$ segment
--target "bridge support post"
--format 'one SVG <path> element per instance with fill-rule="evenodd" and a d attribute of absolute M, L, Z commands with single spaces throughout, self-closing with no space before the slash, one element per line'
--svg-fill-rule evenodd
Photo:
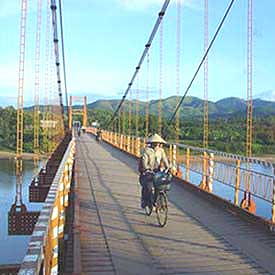
<path fill-rule="evenodd" d="M 207 181 L 208 191 L 212 193 L 213 189 L 213 183 L 214 167 L 214 154 L 212 153 L 209 154 L 208 167 L 208 176 Z"/>
<path fill-rule="evenodd" d="M 136 156 L 138 156 L 139 158 L 140 154 L 140 139 L 138 136 L 136 139 Z"/>
<path fill-rule="evenodd" d="M 205 150 L 203 154 L 202 167 L 202 179 L 200 184 L 199 187 L 204 190 L 209 190 L 208 185 L 208 171 L 207 167 L 208 161 L 208 155 L 206 151 Z"/>
<path fill-rule="evenodd" d="M 177 146 L 174 144 L 172 148 L 173 148 L 172 151 L 172 164 L 175 168 L 177 164 Z"/>
<path fill-rule="evenodd" d="M 130 136 L 127 136 L 127 152 L 130 152 Z"/>
<path fill-rule="evenodd" d="M 185 179 L 187 181 L 189 181 L 190 167 L 190 149 L 191 148 L 187 147 L 186 152 L 186 164 Z"/>
<path fill-rule="evenodd" d="M 239 196 L 240 180 L 240 160 L 237 160 L 236 165 L 236 173 L 235 188 L 234 203 L 237 207 L 239 204 Z"/>
<path fill-rule="evenodd" d="M 64 206 L 64 188 L 65 190 L 64 182 L 65 184 L 64 180 L 65 176 L 63 171 L 62 175 L 61 180 L 59 184 L 59 195 L 60 203 L 59 201 L 60 206 L 59 223 L 58 236 L 59 238 L 63 238 L 64 234 L 65 215 Z"/>
<path fill-rule="evenodd" d="M 124 152 L 125 148 L 125 139 L 123 134 L 122 133 L 121 147 L 121 148 Z"/>
<path fill-rule="evenodd" d="M 59 197 L 57 194 L 57 198 L 55 200 L 54 207 L 51 216 L 51 229 L 52 233 L 51 244 L 52 251 L 51 266 L 51 274 L 58 274 L 58 228 L 59 210 L 60 210 L 59 203 Z"/>
<path fill-rule="evenodd" d="M 131 153 L 134 154 L 135 146 L 135 137 L 132 137 L 131 149 Z"/>
<path fill-rule="evenodd" d="M 204 186 L 206 185 L 207 171 L 207 154 L 205 151 L 203 154 L 203 179 L 202 179 Z"/>
<path fill-rule="evenodd" d="M 117 146 L 117 133 L 114 133 L 114 145 Z"/>
<path fill-rule="evenodd" d="M 169 159 L 172 164 L 172 151 L 173 149 L 172 144 L 170 144 L 169 149 Z"/>

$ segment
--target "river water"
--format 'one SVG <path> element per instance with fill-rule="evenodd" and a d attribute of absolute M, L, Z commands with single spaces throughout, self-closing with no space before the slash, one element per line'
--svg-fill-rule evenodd
<path fill-rule="evenodd" d="M 256 215 L 265 218 L 263 219 L 271 220 L 272 214 L 272 209 L 273 187 L 273 176 L 274 172 L 272 167 L 267 167 L 260 164 L 251 164 L 250 167 L 253 172 L 250 177 L 252 198 L 256 204 Z M 220 170 L 225 175 L 225 181 L 219 180 L 214 176 L 218 174 L 214 172 L 213 188 L 212 193 L 234 204 L 235 186 L 235 174 L 232 170 L 232 166 L 226 165 L 222 165 L 219 163 L 215 162 L 214 167 L 214 171 Z M 189 181 L 194 184 L 198 186 L 201 182 L 202 178 L 202 174 L 195 171 L 190 170 L 189 175 Z M 244 197 L 244 193 L 245 187 L 244 188 L 245 177 L 241 176 L 240 179 L 240 187 L 238 204 L 240 205 L 241 201 Z M 184 180 L 186 171 L 185 166 L 181 165 Z M 241 169 L 245 169 L 246 163 L 241 164 Z M 241 175 L 243 175 L 244 170 L 242 170 Z"/>
<path fill-rule="evenodd" d="M 16 190 L 15 162 L 13 159 L 7 160 L 0 159 L 0 264 L 10 264 L 21 263 L 26 252 L 28 243 L 30 236 L 8 236 L 8 213 L 12 204 L 14 203 Z M 42 207 L 42 203 L 29 203 L 29 192 L 28 187 L 31 182 L 33 175 L 33 166 L 32 161 L 28 160 L 24 160 L 23 165 L 24 169 L 23 178 L 22 192 L 23 202 L 27 207 L 27 211 L 39 211 Z"/>

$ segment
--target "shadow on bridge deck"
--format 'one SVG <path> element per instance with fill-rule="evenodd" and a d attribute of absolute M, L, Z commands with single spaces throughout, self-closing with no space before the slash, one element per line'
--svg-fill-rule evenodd
<path fill-rule="evenodd" d="M 183 185 L 178 183 L 174 184 L 169 194 L 169 215 L 167 227 L 158 228 L 155 213 L 150 217 L 145 216 L 144 212 L 140 207 L 140 189 L 136 170 L 137 166 L 136 160 L 130 156 L 106 144 L 97 144 L 91 136 L 83 135 L 77 142 L 76 165 L 76 194 L 79 205 L 78 229 L 80 230 L 79 245 L 79 271 L 83 274 L 242 274 L 275 274 L 275 265 L 274 261 L 275 249 L 275 239 L 274 235 L 231 214 L 194 194 Z"/>

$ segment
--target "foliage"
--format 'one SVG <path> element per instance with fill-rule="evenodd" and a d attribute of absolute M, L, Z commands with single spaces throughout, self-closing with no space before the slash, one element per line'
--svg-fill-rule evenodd
<path fill-rule="evenodd" d="M 229 116 L 210 116 L 209 123 L 209 148 L 217 150 L 239 154 L 245 154 L 246 128 L 246 124 L 245 113 L 242 112 L 236 113 Z M 253 155 L 271 154 L 275 154 L 275 116 L 272 114 L 269 115 L 263 111 L 263 113 L 258 112 L 254 112 L 253 123 L 253 144 L 252 149 Z M 16 145 L 16 109 L 12 107 L 0 108 L 0 150 L 15 151 Z M 181 143 L 197 146 L 202 146 L 203 134 L 203 125 L 202 116 L 190 116 L 186 118 L 181 117 L 180 121 L 179 138 Z M 133 113 L 131 123 L 129 121 L 128 109 L 126 107 L 125 110 L 115 122 L 109 130 L 116 130 L 120 129 L 124 134 L 136 135 L 136 123 L 138 120 L 138 135 L 145 136 L 146 130 L 146 121 L 143 113 L 137 118 Z M 33 152 L 33 114 L 32 109 L 24 109 L 24 152 Z M 109 109 L 88 108 L 88 123 L 90 126 L 92 122 L 98 121 L 103 128 L 107 125 L 113 115 L 113 111 Z M 166 118 L 164 117 L 162 121 L 164 130 L 163 135 L 167 140 L 171 141 L 175 140 L 175 124 L 168 125 L 167 115 L 169 108 L 165 109 Z M 158 117 L 152 113 L 149 114 L 149 133 L 158 132 Z M 232 110 L 240 108 L 245 103 L 231 98 L 230 100 Z M 197 99 L 189 98 L 186 103 L 193 106 L 200 103 Z M 82 115 L 75 115 L 73 119 L 82 121 Z M 114 108 L 118 101 L 114 101 L 107 106 Z M 263 110 L 262 102 L 254 101 Z M 271 108 L 272 103 L 268 103 L 266 107 Z M 220 105 L 222 101 L 220 101 L 215 104 Z M 42 144 L 42 135 L 39 143 Z M 131 124 L 131 131 L 128 125 Z M 165 99 L 171 100 L 176 98 Z M 42 133 L 42 128 L 39 132 Z"/>

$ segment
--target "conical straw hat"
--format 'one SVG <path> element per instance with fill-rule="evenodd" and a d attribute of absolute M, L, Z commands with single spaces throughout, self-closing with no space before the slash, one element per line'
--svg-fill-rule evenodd
<path fill-rule="evenodd" d="M 157 134 L 152 134 L 154 135 L 149 136 L 147 140 L 147 143 L 161 143 L 166 144 L 166 142 L 162 137 Z"/>

